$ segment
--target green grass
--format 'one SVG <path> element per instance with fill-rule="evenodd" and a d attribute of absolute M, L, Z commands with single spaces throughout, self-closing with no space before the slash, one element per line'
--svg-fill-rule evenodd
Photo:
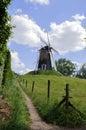
<path fill-rule="evenodd" d="M 0 130 L 29 130 L 30 118 L 29 113 L 26 106 L 24 98 L 22 96 L 21 92 L 18 87 L 19 84 L 18 83 L 15 77 L 16 76 L 10 76 L 10 74 L 6 81 L 5 86 L 4 84 L 2 91 L 1 89 L 3 96 L 4 94 L 4 100 L 5 100 L 10 103 L 11 107 L 11 116 L 9 120 L 10 121 L 6 121 L 4 122 L 5 121 L 0 121 Z"/>
<path fill-rule="evenodd" d="M 44 120 L 50 123 L 61 125 L 65 126 L 72 127 L 80 126 L 86 124 L 86 81 L 85 79 L 71 78 L 62 76 L 52 75 L 30 75 L 26 74 L 28 75 L 22 76 L 21 83 L 22 81 L 24 91 L 29 95 L 37 108 L 40 114 L 43 119 Z M 72 99 L 71 97 L 70 101 L 76 108 L 77 109 L 83 113 L 83 116 L 82 116 L 77 112 L 70 107 L 69 106 L 68 114 L 64 106 L 63 104 L 60 108 L 58 108 L 58 104 L 63 98 L 64 95 L 65 97 L 65 87 L 66 83 L 69 83 L 70 85 L 70 96 L 72 96 Z M 49 80 L 51 81 L 50 94 L 50 98 L 48 102 L 47 95 L 47 81 Z M 32 92 L 32 82 L 35 81 L 35 85 L 33 93 Z M 27 88 L 25 84 L 25 82 L 26 84 L 26 79 L 28 83 Z"/>
<path fill-rule="evenodd" d="M 63 75 L 59 72 L 54 70 L 41 70 L 37 71 L 32 71 L 27 74 L 28 75 L 32 75 L 30 74 L 34 75 L 33 74 L 46 75 L 54 75 L 61 76 Z"/>

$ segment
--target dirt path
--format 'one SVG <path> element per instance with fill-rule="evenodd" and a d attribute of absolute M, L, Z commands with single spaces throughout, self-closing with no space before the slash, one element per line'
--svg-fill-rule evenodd
<path fill-rule="evenodd" d="M 80 128 L 74 129 L 70 128 L 66 128 L 55 126 L 48 124 L 47 124 L 43 121 L 42 120 L 39 115 L 31 100 L 25 93 L 20 86 L 20 89 L 26 100 L 26 104 L 29 110 L 30 115 L 32 122 L 30 128 L 32 130 L 86 130 L 86 128 Z"/>

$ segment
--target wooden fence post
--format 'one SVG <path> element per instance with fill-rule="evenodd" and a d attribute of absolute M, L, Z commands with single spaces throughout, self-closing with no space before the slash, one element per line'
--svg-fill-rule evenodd
<path fill-rule="evenodd" d="M 27 86 L 27 79 L 26 81 L 26 88 Z"/>
<path fill-rule="evenodd" d="M 66 99 L 66 107 L 68 110 L 69 102 L 69 97 L 70 99 L 69 94 L 69 84 L 66 84 L 66 97 L 65 95 Z"/>
<path fill-rule="evenodd" d="M 24 78 L 23 80 L 23 85 L 24 83 Z"/>
<path fill-rule="evenodd" d="M 47 96 L 49 101 L 50 95 L 50 80 L 48 80 L 48 91 Z"/>
<path fill-rule="evenodd" d="M 32 87 L 32 93 L 34 90 L 34 86 L 35 82 L 33 80 Z"/>

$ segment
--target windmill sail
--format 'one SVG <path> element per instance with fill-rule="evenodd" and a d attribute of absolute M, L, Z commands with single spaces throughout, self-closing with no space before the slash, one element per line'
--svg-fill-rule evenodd
<path fill-rule="evenodd" d="M 50 52 L 51 56 L 52 66 L 53 70 L 57 71 L 57 69 L 55 61 L 51 50 L 51 54 Z"/>

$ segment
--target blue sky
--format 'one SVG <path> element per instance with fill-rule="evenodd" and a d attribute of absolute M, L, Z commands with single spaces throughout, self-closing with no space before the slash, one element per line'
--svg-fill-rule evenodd
<path fill-rule="evenodd" d="M 57 61 L 60 58 L 66 58 L 80 65 L 86 62 L 86 50 L 84 49 L 86 46 L 86 42 L 85 44 L 84 37 L 86 36 L 86 32 L 85 28 L 86 24 L 86 9 L 85 4 L 86 6 L 86 0 L 13 0 L 13 1 L 9 7 L 9 13 L 12 17 L 11 23 L 16 26 L 13 30 L 13 35 L 10 39 L 9 44 L 8 42 L 8 47 L 11 51 L 12 63 L 12 68 L 15 72 L 22 73 L 28 72 L 30 70 L 35 69 L 38 57 L 38 49 L 42 46 L 40 45 L 45 45 L 41 42 L 40 37 L 42 37 L 47 43 L 47 37 L 46 30 L 48 33 L 51 45 L 54 48 L 58 51 L 60 55 L 58 55 L 54 53 L 54 57 Z"/>

